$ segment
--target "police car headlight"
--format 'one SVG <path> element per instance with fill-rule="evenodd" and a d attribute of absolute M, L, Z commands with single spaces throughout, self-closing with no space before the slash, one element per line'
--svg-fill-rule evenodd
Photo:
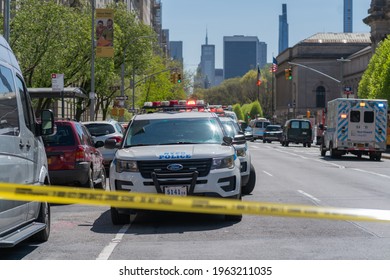
<path fill-rule="evenodd" d="M 137 166 L 137 162 L 135 161 L 117 160 L 116 163 L 116 172 L 120 173 L 125 172 L 137 172 L 139 171 Z"/>
<path fill-rule="evenodd" d="M 240 157 L 245 157 L 246 155 L 246 149 L 244 148 L 238 148 L 240 149 L 236 149 L 237 156 Z"/>
<path fill-rule="evenodd" d="M 234 157 L 233 155 L 228 157 L 222 158 L 214 158 L 213 161 L 211 168 L 212 169 L 218 169 L 227 168 L 231 169 L 234 168 Z"/>

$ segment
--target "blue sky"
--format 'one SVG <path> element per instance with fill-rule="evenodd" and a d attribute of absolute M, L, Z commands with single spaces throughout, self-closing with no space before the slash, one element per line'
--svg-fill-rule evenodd
<path fill-rule="evenodd" d="M 258 36 L 259 40 L 267 43 L 267 58 L 268 62 L 272 61 L 272 55 L 277 56 L 278 52 L 278 39 L 279 17 L 282 13 L 282 4 L 287 3 L 287 21 L 289 25 L 289 46 L 293 46 L 300 41 L 319 32 L 343 32 L 343 0 L 162 0 L 162 29 L 169 29 L 170 41 L 183 41 L 184 66 L 186 70 L 194 71 L 200 61 L 201 45 L 205 44 L 206 28 L 208 32 L 208 42 L 215 45 L 216 51 L 216 68 L 223 68 L 223 36 L 243 35 L 250 36 Z M 353 0 L 353 32 L 369 32 L 370 28 L 361 21 L 366 17 L 372 0 Z"/>

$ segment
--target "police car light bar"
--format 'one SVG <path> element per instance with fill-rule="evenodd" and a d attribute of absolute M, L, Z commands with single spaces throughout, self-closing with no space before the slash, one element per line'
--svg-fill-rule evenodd
<path fill-rule="evenodd" d="M 204 110 L 205 106 L 204 100 L 196 100 L 190 99 L 192 100 L 175 100 L 165 101 L 145 102 L 144 105 L 143 109 L 155 109 L 178 110 L 182 109 L 183 110 L 191 110 L 193 109 Z"/>

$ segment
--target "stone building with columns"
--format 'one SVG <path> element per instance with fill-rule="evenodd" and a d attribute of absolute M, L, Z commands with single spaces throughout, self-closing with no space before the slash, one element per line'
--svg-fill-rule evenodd
<path fill-rule="evenodd" d="M 275 121 L 284 124 L 285 120 L 294 117 L 305 117 L 309 115 L 317 124 L 328 101 L 340 97 L 359 97 L 358 88 L 361 78 L 377 46 L 390 33 L 390 0 L 372 0 L 367 17 L 362 21 L 371 27 L 370 33 L 318 33 L 302 41 L 278 55 L 277 59 L 279 67 L 275 77 L 276 81 L 274 100 L 275 107 L 273 108 Z M 286 80 L 284 70 L 292 68 L 292 80 Z"/>

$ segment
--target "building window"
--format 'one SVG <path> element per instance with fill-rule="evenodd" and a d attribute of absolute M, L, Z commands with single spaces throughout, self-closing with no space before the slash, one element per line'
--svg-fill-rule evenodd
<path fill-rule="evenodd" d="M 319 108 L 325 108 L 325 88 L 322 86 L 318 86 L 316 90 L 316 107 Z"/>

